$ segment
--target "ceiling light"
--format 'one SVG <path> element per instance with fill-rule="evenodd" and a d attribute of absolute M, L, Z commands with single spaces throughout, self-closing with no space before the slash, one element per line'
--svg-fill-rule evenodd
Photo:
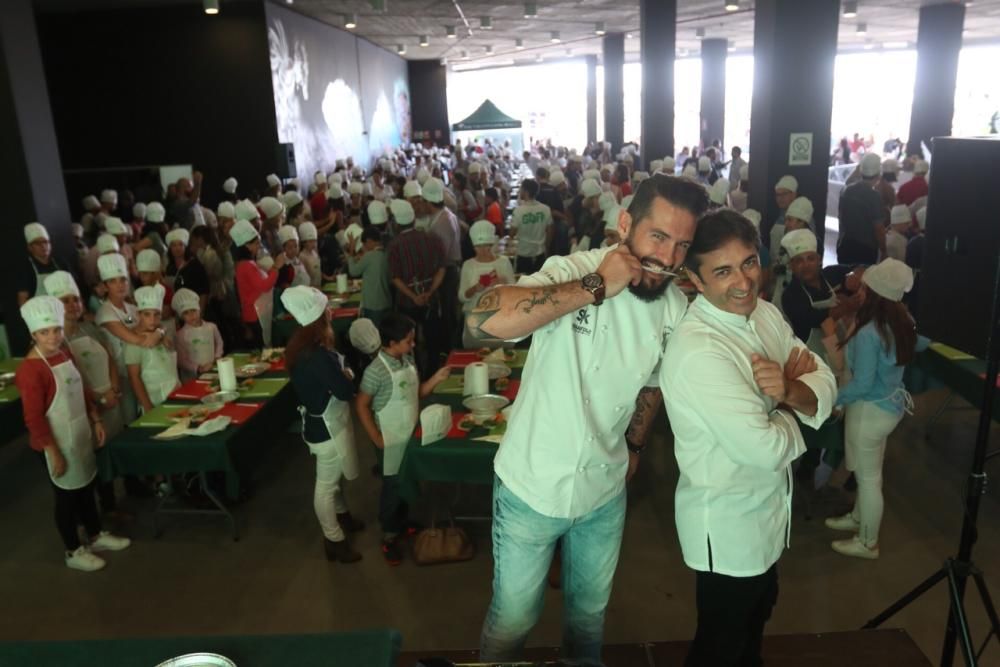
<path fill-rule="evenodd" d="M 456 30 L 455 26 L 451 25 L 446 26 L 446 37 L 449 39 L 455 39 L 457 35 L 456 34 Z"/>
<path fill-rule="evenodd" d="M 524 39 L 518 38 L 515 41 L 515 49 L 518 50 L 523 50 L 524 47 L 523 40 Z"/>
<path fill-rule="evenodd" d="M 211 15 L 215 15 L 219 13 L 219 0 L 203 0 L 203 5 L 205 14 Z"/>
<path fill-rule="evenodd" d="M 857 16 L 857 8 L 858 4 L 856 0 L 844 0 L 843 5 L 843 16 L 846 18 L 852 18 Z"/>
<path fill-rule="evenodd" d="M 348 15 L 344 15 L 343 20 L 343 24 L 346 29 L 352 29 L 356 28 L 357 24 L 357 19 L 355 14 Z"/>
<path fill-rule="evenodd" d="M 695 35 L 697 39 L 704 39 L 705 35 L 705 29 L 700 27 L 695 30 L 696 31 Z"/>
<path fill-rule="evenodd" d="M 492 22 L 492 18 L 489 16 L 484 16 L 480 18 L 480 28 L 483 30 L 492 30 L 493 27 Z"/>
<path fill-rule="evenodd" d="M 537 15 L 537 3 L 533 2 L 526 2 L 524 7 L 524 18 L 527 19 L 535 18 Z"/>
<path fill-rule="evenodd" d="M 724 7 L 726 11 L 731 12 L 739 10 L 739 0 L 725 0 Z"/>
<path fill-rule="evenodd" d="M 429 43 L 428 36 L 424 35 L 421 35 L 419 39 L 419 46 L 424 47 L 430 46 L 429 45 Z"/>
<path fill-rule="evenodd" d="M 594 31 L 596 35 L 601 36 L 606 35 L 606 29 L 604 21 L 595 23 Z"/>
<path fill-rule="evenodd" d="M 857 23 L 856 34 L 859 36 L 863 36 L 867 34 L 867 27 L 866 23 Z"/>
<path fill-rule="evenodd" d="M 406 54 L 406 50 L 405 45 L 401 44 L 397 44 L 397 53 L 400 55 L 404 55 Z"/>
<path fill-rule="evenodd" d="M 561 42 L 560 35 L 559 31 L 551 31 L 550 36 L 550 42 L 553 43 L 559 43 Z"/>
<path fill-rule="evenodd" d="M 291 5 L 294 3 L 294 0 L 286 0 L 286 4 Z"/>
<path fill-rule="evenodd" d="M 492 55 L 494 51 L 493 52 L 493 47 L 492 45 L 488 45 L 485 47 L 485 51 L 486 55 Z"/>

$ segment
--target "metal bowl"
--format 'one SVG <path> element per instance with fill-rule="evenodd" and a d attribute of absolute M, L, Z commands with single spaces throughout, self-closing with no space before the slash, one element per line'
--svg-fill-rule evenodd
<path fill-rule="evenodd" d="M 233 401 L 239 398 L 239 392 L 233 391 L 220 391 L 204 396 L 201 400 L 202 404 L 215 405 L 222 405 Z"/>
<path fill-rule="evenodd" d="M 469 409 L 474 419 L 480 420 L 491 418 L 498 412 L 509 404 L 510 400 L 506 397 L 494 394 L 481 394 L 483 395 L 470 396 L 464 399 L 463 406 Z"/>
<path fill-rule="evenodd" d="M 221 655 L 212 653 L 192 653 L 168 659 L 155 667 L 237 667 L 235 663 L 229 659 Z"/>

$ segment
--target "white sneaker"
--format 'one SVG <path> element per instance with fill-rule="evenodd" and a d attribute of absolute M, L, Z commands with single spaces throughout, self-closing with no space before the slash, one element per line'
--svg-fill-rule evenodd
<path fill-rule="evenodd" d="M 860 527 L 859 521 L 855 520 L 850 512 L 844 515 L 837 517 L 830 517 L 825 520 L 825 525 L 831 529 L 841 531 L 850 531 L 857 532 Z"/>
<path fill-rule="evenodd" d="M 90 550 L 95 552 L 104 551 L 118 551 L 123 550 L 130 546 L 131 540 L 127 538 L 114 535 L 107 531 L 102 531 L 97 538 L 92 540 L 90 546 Z"/>
<path fill-rule="evenodd" d="M 857 535 L 852 538 L 834 541 L 831 545 L 834 551 L 846 556 L 873 560 L 879 558 L 879 549 L 878 545 L 871 547 L 865 546 Z"/>
<path fill-rule="evenodd" d="M 90 552 L 87 546 L 82 545 L 72 552 L 66 552 L 65 560 L 66 564 L 69 568 L 87 572 L 100 570 L 105 567 L 106 563 L 104 560 Z"/>

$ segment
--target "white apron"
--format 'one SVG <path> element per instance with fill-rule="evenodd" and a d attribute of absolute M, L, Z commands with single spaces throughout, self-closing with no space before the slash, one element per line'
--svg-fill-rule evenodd
<path fill-rule="evenodd" d="M 384 443 L 383 473 L 387 476 L 397 474 L 408 443 L 419 418 L 419 380 L 415 366 L 404 361 L 402 369 L 393 371 L 380 354 L 379 359 L 390 373 L 393 385 L 392 395 L 389 401 L 377 414 L 378 423 Z"/>
<path fill-rule="evenodd" d="M 304 406 L 299 406 L 299 411 L 302 416 L 303 434 L 305 430 L 305 418 L 307 414 L 312 417 L 318 417 L 322 419 L 330 435 L 333 446 L 340 458 L 341 466 L 344 478 L 350 480 L 357 479 L 359 472 L 359 467 L 354 438 L 353 424 L 348 403 L 331 396 L 324 412 L 320 415 L 312 415 L 307 412 Z M 317 443 L 309 443 L 303 436 L 303 440 L 308 445 L 316 447 Z"/>
<path fill-rule="evenodd" d="M 36 283 L 36 289 L 33 296 L 46 296 L 48 293 L 44 286 L 44 282 L 43 275 L 39 273 L 33 259 L 31 262 L 33 272 L 34 272 Z"/>
<path fill-rule="evenodd" d="M 199 366 L 215 363 L 215 337 L 208 327 L 203 325 L 199 327 L 185 326 L 178 332 L 177 342 L 186 346 L 188 356 Z"/>
<path fill-rule="evenodd" d="M 89 335 L 84 334 L 67 341 L 85 382 L 95 393 L 103 395 L 112 389 L 109 366 L 110 356 L 104 346 Z M 111 438 L 123 430 L 124 424 L 121 407 L 121 402 L 113 408 L 107 408 L 101 407 L 101 415 L 107 438 Z"/>
<path fill-rule="evenodd" d="M 297 258 L 294 261 L 290 262 L 294 268 L 295 273 L 291 283 L 291 287 L 300 286 L 307 286 L 311 285 L 311 280 L 310 275 L 302 261 Z"/>
<path fill-rule="evenodd" d="M 46 417 L 59 450 L 66 462 L 66 470 L 62 476 L 57 478 L 52 475 L 52 464 L 46 453 L 46 461 L 53 484 L 62 489 L 71 490 L 83 488 L 95 478 L 97 473 L 96 457 L 93 446 L 93 438 L 85 403 L 83 379 L 71 360 L 52 367 L 39 350 L 39 355 L 50 369 L 54 376 L 56 384 L 56 394 L 46 413 Z"/>
<path fill-rule="evenodd" d="M 163 403 L 172 391 L 180 385 L 177 372 L 177 351 L 169 350 L 161 343 L 155 347 L 142 349 L 142 358 L 140 368 L 140 375 L 150 401 L 154 407 Z"/>
<path fill-rule="evenodd" d="M 300 252 L 300 258 L 310 278 L 310 285 L 317 288 L 321 288 L 322 282 L 321 261 L 318 255 L 314 250 L 310 252 Z"/>
<path fill-rule="evenodd" d="M 137 401 L 128 378 L 127 368 L 124 359 L 124 341 L 102 327 L 102 334 L 115 361 L 120 380 L 120 386 L 123 394 L 120 405 L 123 421 L 127 424 L 133 422 L 138 415 Z M 113 303 L 108 302 L 118 320 L 128 329 L 135 329 L 138 313 L 135 306 L 125 303 L 125 311 L 119 310 Z"/>
<path fill-rule="evenodd" d="M 254 308 L 258 316 L 258 320 L 261 326 L 263 343 L 265 347 L 271 347 L 271 333 L 273 317 L 274 299 L 273 287 L 259 296 L 254 303 Z M 261 272 L 262 276 L 266 278 L 268 272 L 257 266 L 257 270 Z"/>

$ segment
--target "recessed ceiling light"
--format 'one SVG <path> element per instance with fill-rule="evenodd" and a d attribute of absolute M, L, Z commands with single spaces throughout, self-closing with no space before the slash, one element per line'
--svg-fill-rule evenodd
<path fill-rule="evenodd" d="M 291 5 L 294 3 L 294 0 L 286 0 L 286 4 Z"/>
<path fill-rule="evenodd" d="M 550 42 L 553 43 L 559 43 L 561 42 L 560 35 L 559 31 L 551 31 L 550 36 Z"/>
<path fill-rule="evenodd" d="M 527 19 L 535 18 L 537 15 L 537 3 L 533 2 L 526 2 L 524 7 L 524 18 Z"/>
<path fill-rule="evenodd" d="M 857 16 L 858 4 L 856 0 L 844 0 L 843 5 L 843 16 L 846 18 L 852 18 Z"/>
<path fill-rule="evenodd" d="M 859 36 L 863 36 L 867 34 L 867 27 L 866 23 L 857 23 L 856 34 Z"/>
<path fill-rule="evenodd" d="M 211 15 L 215 15 L 219 13 L 219 0 L 203 0 L 203 6 L 205 14 Z"/>
<path fill-rule="evenodd" d="M 696 29 L 695 36 L 698 39 L 703 39 L 705 36 L 705 28 L 700 27 Z"/>
<path fill-rule="evenodd" d="M 493 27 L 492 22 L 492 18 L 489 16 L 484 16 L 480 18 L 480 28 L 483 30 L 492 30 Z"/>
<path fill-rule="evenodd" d="M 406 51 L 405 45 L 401 44 L 397 44 L 397 53 L 400 55 L 405 55 Z"/>
<path fill-rule="evenodd" d="M 424 47 L 430 46 L 429 45 L 429 41 L 428 36 L 424 35 L 421 35 L 419 39 L 419 46 Z"/>
<path fill-rule="evenodd" d="M 595 23 L 594 31 L 596 35 L 601 36 L 606 34 L 606 29 L 604 21 Z"/>
<path fill-rule="evenodd" d="M 730 12 L 739 10 L 739 0 L 725 0 L 724 7 L 726 11 Z"/>
<path fill-rule="evenodd" d="M 449 39 L 455 39 L 457 35 L 456 34 L 456 29 L 454 25 L 446 25 L 446 37 Z"/>
<path fill-rule="evenodd" d="M 343 16 L 343 24 L 345 28 L 350 30 L 356 28 L 357 24 L 357 19 L 355 14 L 351 14 Z"/>
<path fill-rule="evenodd" d="M 518 50 L 523 50 L 524 46 L 523 39 L 519 38 L 518 37 L 515 41 L 515 49 Z"/>

